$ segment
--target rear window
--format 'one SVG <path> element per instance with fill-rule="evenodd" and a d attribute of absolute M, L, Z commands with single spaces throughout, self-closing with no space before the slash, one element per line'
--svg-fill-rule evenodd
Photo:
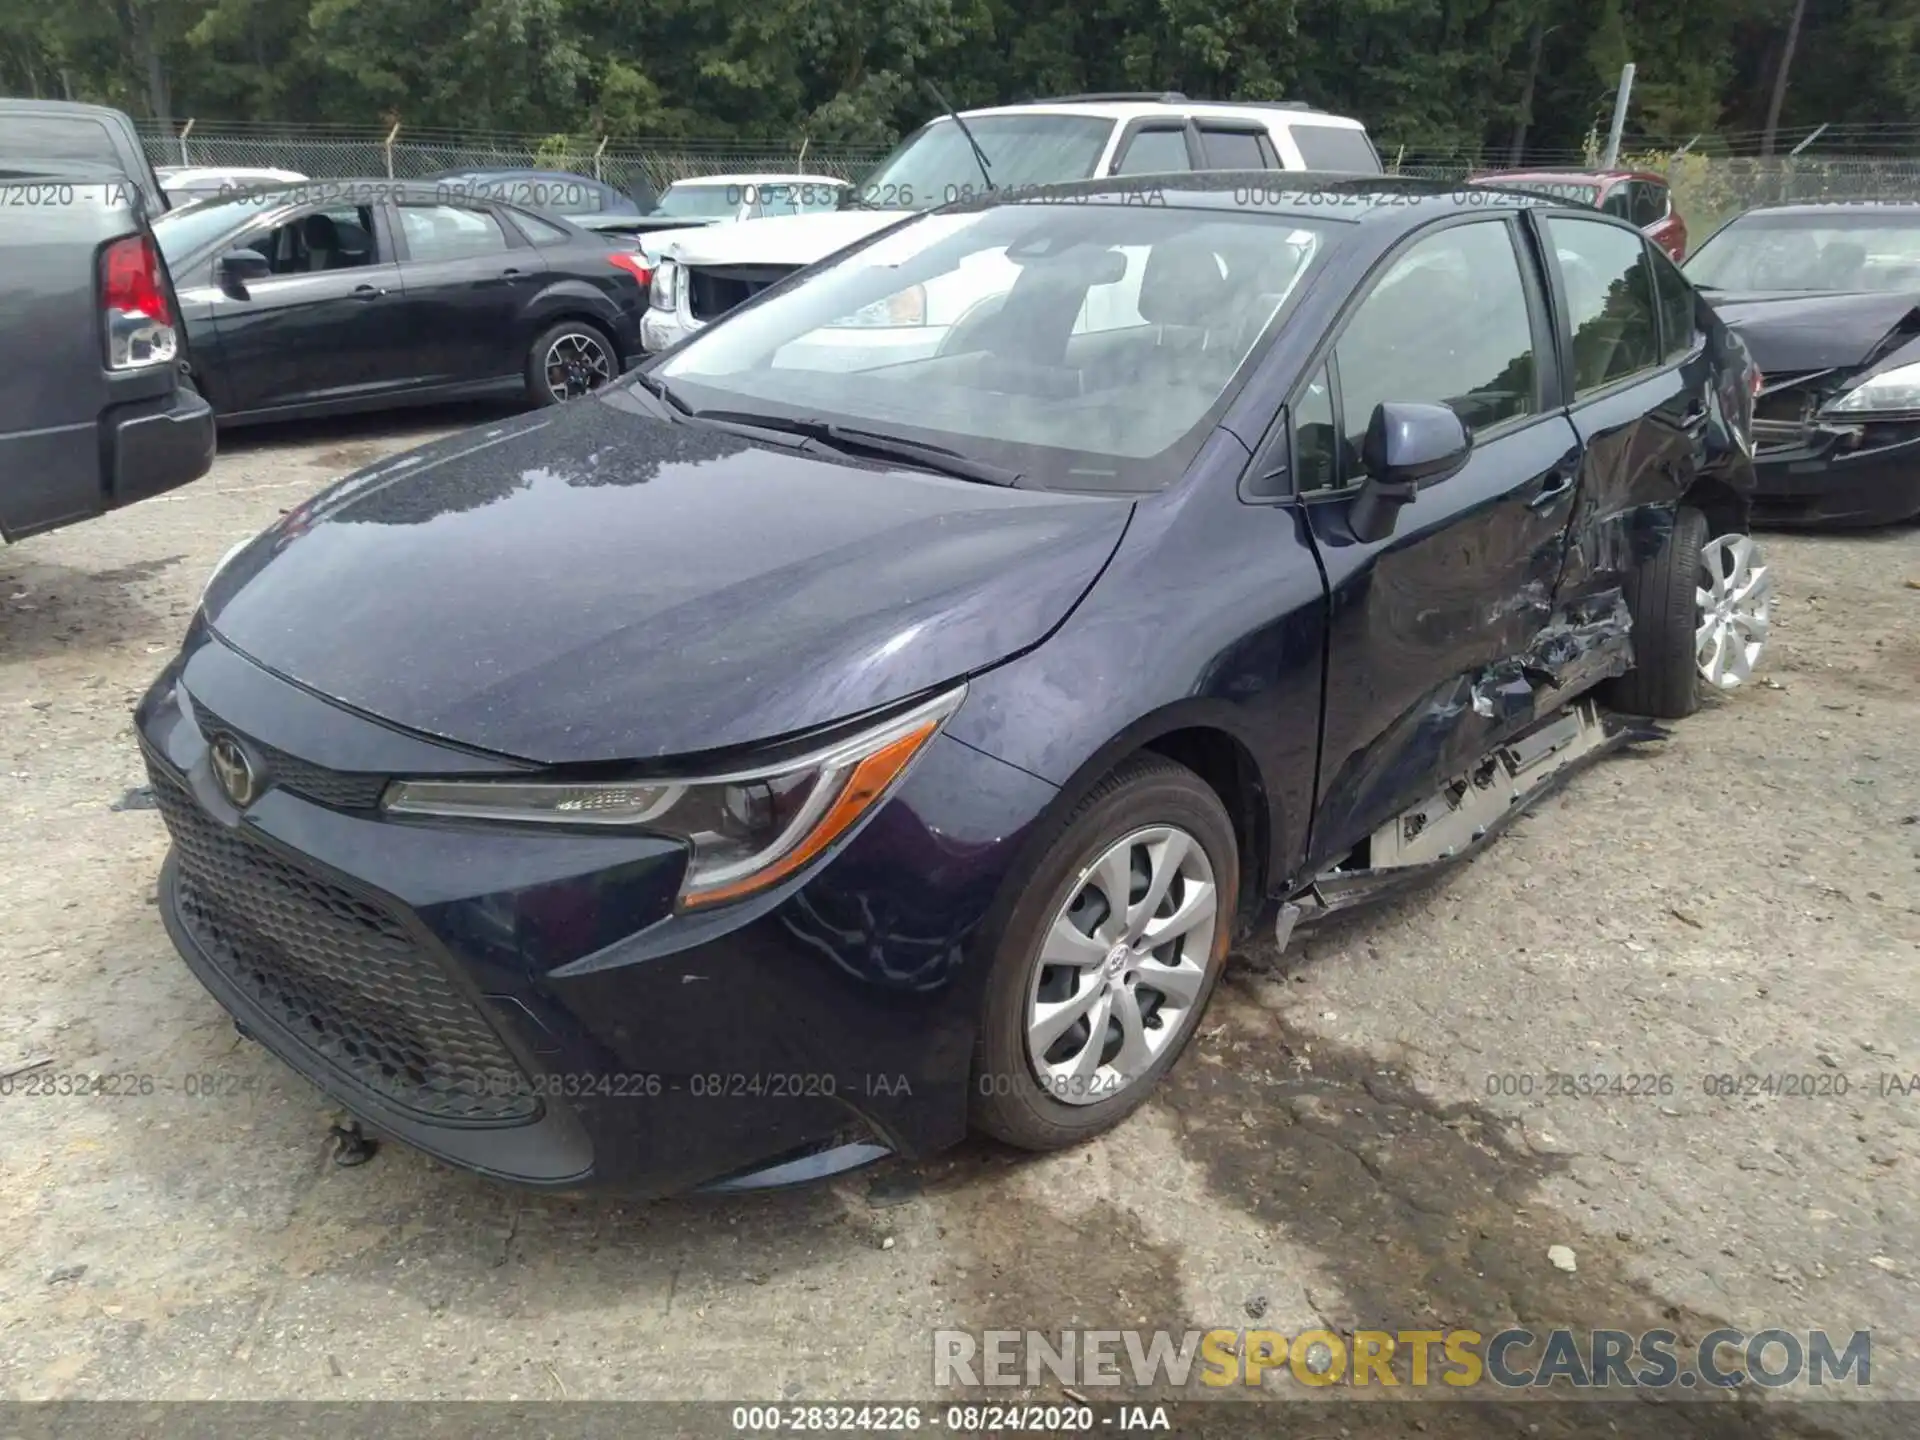
<path fill-rule="evenodd" d="M 1381 167 L 1372 145 L 1364 131 L 1355 128 L 1294 122 L 1290 126 L 1290 132 L 1306 167 L 1311 170 L 1363 173 L 1380 173 Z"/>
<path fill-rule="evenodd" d="M 6 115 L 0 129 L 5 135 L 6 154 L 42 160 L 79 160 L 118 166 L 120 157 L 108 128 L 97 119 L 85 116 L 14 115 Z"/>

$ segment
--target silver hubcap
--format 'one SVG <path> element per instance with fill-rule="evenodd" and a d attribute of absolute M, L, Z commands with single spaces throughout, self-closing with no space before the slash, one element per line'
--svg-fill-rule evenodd
<path fill-rule="evenodd" d="M 1701 549 L 1704 584 L 1697 588 L 1696 662 L 1700 676 L 1714 687 L 1731 691 L 1750 677 L 1766 646 L 1773 596 L 1773 580 L 1756 544 L 1749 536 L 1735 534 L 1718 537 Z"/>
<path fill-rule="evenodd" d="M 1139 830 L 1112 845 L 1079 875 L 1045 935 L 1030 987 L 1027 1041 L 1029 1060 L 1042 1087 L 1062 1103 L 1091 1104 L 1108 1098 L 1135 1082 L 1191 1024 L 1214 948 L 1218 896 L 1211 866 L 1200 844 L 1180 828 L 1161 826 Z"/>
<path fill-rule="evenodd" d="M 562 336 L 551 345 L 545 358 L 544 367 L 548 387 L 555 400 L 565 400 L 579 397 L 599 388 L 613 378 L 611 358 L 604 344 L 593 336 L 581 333 L 571 333 Z"/>

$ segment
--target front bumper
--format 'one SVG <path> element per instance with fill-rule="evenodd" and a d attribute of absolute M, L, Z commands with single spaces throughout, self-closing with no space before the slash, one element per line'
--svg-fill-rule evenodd
<path fill-rule="evenodd" d="M 810 1175 L 826 1156 L 927 1155 L 961 1138 L 982 979 L 972 944 L 1008 873 L 1014 848 L 1055 792 L 1042 782 L 947 738 L 936 739 L 892 797 L 826 860 L 781 888 L 709 915 L 673 914 L 684 854 L 658 837 L 384 819 L 375 807 L 383 778 L 339 759 L 363 754 L 366 766 L 473 772 L 479 761 L 342 711 L 244 661 L 196 625 L 186 653 L 155 682 L 135 720 L 173 848 L 162 875 L 161 908 L 170 938 L 206 987 L 246 1031 L 373 1129 L 488 1177 L 549 1189 L 610 1188 L 641 1196 Z M 265 786 L 243 811 L 231 805 L 212 774 L 209 737 L 236 737 Z"/>
<path fill-rule="evenodd" d="M 642 318 L 640 332 L 641 348 L 648 354 L 659 354 L 704 326 L 684 314 L 649 307 Z"/>
<path fill-rule="evenodd" d="M 1756 481 L 1753 518 L 1755 525 L 1784 527 L 1815 526 L 1855 527 L 1890 524 L 1920 516 L 1920 435 L 1907 425 L 1904 431 L 1875 444 L 1871 430 L 1864 445 L 1849 450 L 1838 435 L 1818 434 L 1804 445 L 1763 452 L 1755 461 Z"/>

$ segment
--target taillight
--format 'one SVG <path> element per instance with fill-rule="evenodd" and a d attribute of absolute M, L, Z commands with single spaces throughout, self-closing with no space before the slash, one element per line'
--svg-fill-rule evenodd
<path fill-rule="evenodd" d="M 1751 374 L 1751 394 L 1756 398 L 1761 394 L 1765 382 L 1763 372 L 1757 367 L 1753 367 Z"/>
<path fill-rule="evenodd" d="M 653 271 L 640 253 L 613 253 L 607 257 L 610 263 L 634 276 L 644 292 L 650 285 Z"/>
<path fill-rule="evenodd" d="M 175 321 L 161 279 L 160 257 L 151 239 L 141 234 L 112 242 L 101 251 L 98 265 L 101 302 L 108 368 L 122 370 L 172 362 L 179 352 Z"/>

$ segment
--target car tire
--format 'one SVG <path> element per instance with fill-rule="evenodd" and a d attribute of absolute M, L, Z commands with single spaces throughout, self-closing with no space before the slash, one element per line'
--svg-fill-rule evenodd
<path fill-rule="evenodd" d="M 998 930 L 974 1059 L 970 1115 L 976 1130 L 1030 1151 L 1064 1148 L 1108 1129 L 1139 1107 L 1190 1040 L 1226 961 L 1239 895 L 1239 850 L 1234 828 L 1218 795 L 1192 771 L 1157 755 L 1131 758 L 1097 784 L 1064 821 Z M 1054 925 L 1068 923 L 1104 929 L 1111 913 L 1096 875 L 1106 858 L 1124 852 L 1130 900 L 1138 914 L 1161 871 L 1153 861 L 1170 857 L 1175 833 L 1188 842 L 1154 915 L 1173 924 L 1205 903 L 1204 876 L 1211 876 L 1213 915 L 1165 946 L 1094 964 L 1053 965 L 1045 962 Z M 1092 1008 L 1103 1020 L 1102 1048 L 1121 1046 L 1084 1090 L 1063 1076 L 1044 1086 L 1030 1047 L 1029 1027 L 1051 987 L 1106 985 L 1112 1011 L 1097 1001 Z M 1101 1075 L 1119 1075 L 1132 1036 L 1153 1055 L 1107 1093 Z M 1076 1020 L 1054 1044 L 1071 1050 L 1077 1032 L 1087 1035 L 1078 1053 L 1084 1056 L 1092 1040 L 1091 1015 Z M 1179 999 L 1151 988 L 1156 977 L 1176 978 L 1192 993 Z M 1097 953 L 1109 941 L 1084 933 L 1074 957 Z M 1123 1025 L 1120 987 L 1131 990 L 1133 1027 Z M 1075 989 L 1066 1004 L 1077 1004 L 1085 990 Z M 1189 962 L 1201 968 L 1198 977 L 1186 973 Z M 1126 971 L 1137 964 L 1137 984 Z"/>
<path fill-rule="evenodd" d="M 551 406 L 604 387 L 621 372 L 618 351 L 609 336 L 592 323 L 581 320 L 564 320 L 545 330 L 532 344 L 527 359 L 525 378 L 529 400 L 536 406 Z M 593 373 L 596 377 L 592 384 L 573 394 L 555 394 L 555 383 L 549 378 L 550 368 L 556 364 L 569 367 L 569 386 L 575 373 Z"/>
<path fill-rule="evenodd" d="M 1696 640 L 1703 549 L 1709 529 L 1703 512 L 1683 506 L 1676 511 L 1673 529 L 1661 550 L 1627 574 L 1624 590 L 1631 617 L 1635 667 L 1610 683 L 1603 698 L 1610 707 L 1625 713 L 1663 719 L 1681 719 L 1693 713 L 1699 704 Z"/>

